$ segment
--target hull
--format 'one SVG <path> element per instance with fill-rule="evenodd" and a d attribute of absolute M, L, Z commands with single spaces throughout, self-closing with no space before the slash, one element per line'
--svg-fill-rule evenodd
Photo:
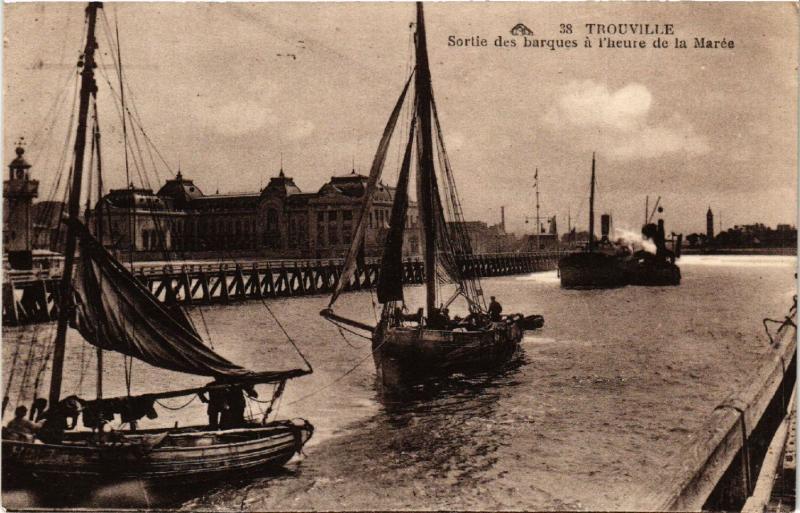
<path fill-rule="evenodd" d="M 194 481 L 223 478 L 228 474 L 282 466 L 301 450 L 303 445 L 312 436 L 313 428 L 308 422 L 302 425 L 284 421 L 270 424 L 223 431 L 208 431 L 208 427 L 191 427 L 167 430 L 147 430 L 124 434 L 122 440 L 100 444 L 92 440 L 93 433 L 69 433 L 60 444 L 7 440 L 2 440 L 2 459 L 4 476 L 14 481 L 33 480 L 41 483 L 66 482 L 72 486 L 95 485 L 110 481 L 141 480 L 154 485 L 186 480 Z"/>
<path fill-rule="evenodd" d="M 628 283 L 632 285 L 647 286 L 676 286 L 680 284 L 681 278 L 681 274 L 680 269 L 677 265 L 669 263 L 654 264 L 640 263 L 633 263 L 627 267 L 626 272 Z"/>
<path fill-rule="evenodd" d="M 562 288 L 610 288 L 621 287 L 626 284 L 626 276 L 616 256 L 594 252 L 590 253 L 586 252 L 568 255 L 559 261 L 559 274 Z"/>
<path fill-rule="evenodd" d="M 427 378 L 490 368 L 509 360 L 517 350 L 523 334 L 522 330 L 516 322 L 496 322 L 489 329 L 477 331 L 432 330 L 407 327 L 392 327 L 376 331 L 373 337 L 373 355 L 379 380 L 386 389 L 402 389 L 409 385 L 422 382 Z"/>

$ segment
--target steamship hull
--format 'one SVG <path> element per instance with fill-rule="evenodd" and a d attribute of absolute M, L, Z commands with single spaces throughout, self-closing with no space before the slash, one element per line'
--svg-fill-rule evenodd
<path fill-rule="evenodd" d="M 97 435 L 89 432 L 66 433 L 63 441 L 58 444 L 8 440 L 2 440 L 3 488 L 29 484 L 44 486 L 66 484 L 71 489 L 84 489 L 110 483 L 137 480 L 151 487 L 180 483 L 217 480 L 249 472 L 264 471 L 281 467 L 300 451 L 313 434 L 313 426 L 304 420 L 302 424 L 287 421 L 276 421 L 263 426 L 257 424 L 244 428 L 219 431 L 200 426 L 171 429 L 142 430 L 135 433 L 123 433 L 121 439 L 101 444 L 92 439 Z"/>
<path fill-rule="evenodd" d="M 625 273 L 616 256 L 598 252 L 582 252 L 568 255 L 562 258 L 559 262 L 558 270 L 560 278 L 561 287 L 571 289 L 610 288 L 623 287 L 626 283 Z"/>
<path fill-rule="evenodd" d="M 378 380 L 385 390 L 402 390 L 411 385 L 418 384 L 432 377 L 445 376 L 460 372 L 480 371 L 495 367 L 509 360 L 518 349 L 523 335 L 523 328 L 515 321 L 494 322 L 488 329 L 473 331 L 435 330 L 405 327 L 392 327 L 376 331 L 373 336 L 373 354 Z"/>
<path fill-rule="evenodd" d="M 665 262 L 654 262 L 647 260 L 633 260 L 625 264 L 625 273 L 627 282 L 631 285 L 646 286 L 676 286 L 680 284 L 681 280 L 681 275 L 680 268 L 673 263 Z"/>

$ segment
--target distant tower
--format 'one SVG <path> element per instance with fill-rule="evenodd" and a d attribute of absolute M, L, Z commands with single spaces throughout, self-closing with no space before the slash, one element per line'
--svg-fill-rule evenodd
<path fill-rule="evenodd" d="M 713 240 L 714 236 L 714 217 L 711 209 L 709 205 L 709 207 L 706 215 L 707 219 L 707 230 L 706 235 L 709 242 Z"/>
<path fill-rule="evenodd" d="M 500 227 L 502 232 L 505 233 L 505 207 L 501 205 L 501 220 Z"/>
<path fill-rule="evenodd" d="M 38 194 L 38 180 L 30 180 L 30 170 L 31 166 L 24 158 L 24 149 L 21 145 L 16 148 L 16 158 L 9 164 L 9 179 L 4 181 L 4 213 L 3 234 L 4 252 L 9 256 L 9 261 L 14 268 L 30 268 L 33 232 L 32 207 L 33 200 Z"/>

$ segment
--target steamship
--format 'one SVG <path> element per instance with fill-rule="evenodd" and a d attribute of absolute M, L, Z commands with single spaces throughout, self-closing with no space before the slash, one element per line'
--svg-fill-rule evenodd
<path fill-rule="evenodd" d="M 594 232 L 595 163 L 595 157 L 593 153 L 590 192 L 589 225 L 589 239 L 587 245 L 582 251 L 570 254 L 562 258 L 559 262 L 558 269 L 562 288 L 611 288 L 620 287 L 626 285 L 625 274 L 620 258 L 608 240 L 608 235 L 610 228 L 610 216 L 602 216 L 602 240 L 596 242 Z"/>

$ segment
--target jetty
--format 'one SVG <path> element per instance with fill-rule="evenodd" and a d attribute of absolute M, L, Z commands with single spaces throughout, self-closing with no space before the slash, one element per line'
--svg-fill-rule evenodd
<path fill-rule="evenodd" d="M 178 262 L 162 263 L 144 262 L 131 264 L 135 275 L 160 301 L 191 305 L 222 304 L 240 301 L 303 296 L 331 293 L 338 282 L 343 266 L 343 259 L 305 259 L 301 260 L 259 260 L 246 263 L 238 262 Z M 3 326 L 12 326 L 51 321 L 58 317 L 59 275 L 57 266 L 46 270 L 7 272 L 3 283 Z M 468 276 L 487 277 L 512 275 L 555 270 L 559 260 L 568 250 L 549 250 L 526 253 L 499 253 L 474 255 L 460 260 L 461 272 Z M 357 269 L 345 291 L 369 290 L 376 285 L 380 268 L 380 258 L 368 258 Z M 424 264 L 419 257 L 403 260 L 403 283 L 408 284 L 422 284 L 425 280 Z"/>

